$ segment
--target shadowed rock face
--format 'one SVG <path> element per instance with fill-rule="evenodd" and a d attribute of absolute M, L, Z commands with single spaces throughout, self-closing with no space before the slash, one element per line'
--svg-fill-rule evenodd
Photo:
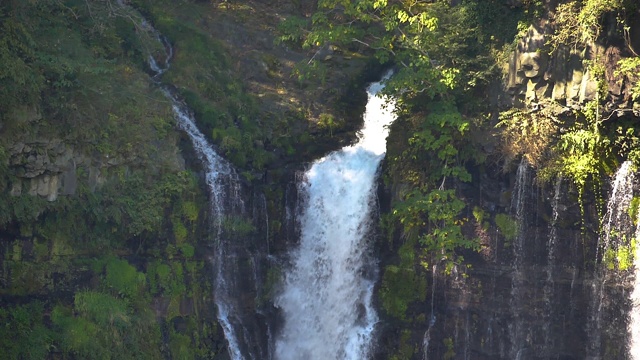
<path fill-rule="evenodd" d="M 591 325 L 594 315 L 593 302 L 595 285 L 602 286 L 602 295 L 600 339 L 601 359 L 627 359 L 626 346 L 628 340 L 627 327 L 632 275 L 627 271 L 602 271 L 602 265 L 594 267 L 598 237 L 596 230 L 597 221 L 594 199 L 586 199 L 586 229 L 580 229 L 580 211 L 574 193 L 564 181 L 556 190 L 552 184 L 541 189 L 531 183 L 524 194 L 524 216 L 518 220 L 522 239 L 506 240 L 496 226 L 468 228 L 470 235 L 480 237 L 484 247 L 482 252 L 465 254 L 465 259 L 471 268 L 456 267 L 449 276 L 438 271 L 435 280 L 431 274 L 428 286 L 435 286 L 433 297 L 427 296 L 426 302 L 420 306 L 423 310 L 432 308 L 436 321 L 429 329 L 428 359 L 443 359 L 455 352 L 453 359 L 514 359 L 531 360 L 554 359 L 585 359 L 593 339 Z M 513 214 L 513 209 L 500 198 L 516 193 L 515 182 L 506 176 L 488 177 L 465 189 L 465 195 L 472 197 L 497 213 Z M 415 332 L 420 333 L 427 331 L 426 321 Z M 415 354 L 420 359 L 424 354 Z"/>
<path fill-rule="evenodd" d="M 633 276 L 629 270 L 605 269 L 602 249 L 598 250 L 598 228 L 603 215 L 602 202 L 612 191 L 612 182 L 604 178 L 602 189 L 588 189 L 584 199 L 584 216 L 581 215 L 577 191 L 566 182 L 539 186 L 534 172 L 523 198 L 525 210 L 521 220 L 516 216 L 512 203 L 517 191 L 516 169 L 499 169 L 497 162 L 473 173 L 473 183 L 457 185 L 470 210 L 463 216 L 473 219 L 470 209 L 476 206 L 486 211 L 487 225 L 477 224 L 472 220 L 464 227 L 469 238 L 479 238 L 482 245 L 480 253 L 463 253 L 468 269 L 460 265 L 449 274 L 424 270 L 421 274 L 429 279 L 426 300 L 414 303 L 408 311 L 413 317 L 410 323 L 389 326 L 408 330 L 407 340 L 396 340 L 388 346 L 397 351 L 407 344 L 412 344 L 411 359 L 522 360 L 563 359 L 629 359 L 627 327 Z M 549 56 L 545 43 L 554 30 L 544 19 L 539 25 L 530 27 L 505 65 L 506 75 L 503 88 L 490 95 L 500 99 L 502 109 L 517 107 L 536 111 L 543 107 L 553 107 L 553 113 L 560 118 L 596 98 L 597 83 L 587 64 L 589 60 L 604 59 L 604 74 L 609 94 L 601 95 L 601 115 L 622 118 L 622 113 L 629 115 L 638 105 L 631 101 L 629 79 L 620 77 L 615 71 L 618 61 L 629 54 L 617 39 L 606 39 L 582 48 L 560 47 Z M 520 239 L 507 239 L 493 219 L 499 214 L 506 214 L 519 223 Z M 596 326 L 596 312 L 602 321 Z M 389 358 L 390 354 L 382 354 L 379 359 Z M 593 348 L 598 348 L 598 355 L 593 355 Z"/>

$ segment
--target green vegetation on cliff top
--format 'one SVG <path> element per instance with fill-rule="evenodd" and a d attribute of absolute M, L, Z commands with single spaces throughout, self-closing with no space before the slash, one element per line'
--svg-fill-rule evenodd
<path fill-rule="evenodd" d="M 434 265 L 447 273 L 465 264 L 462 255 L 482 248 L 467 224 L 474 205 L 463 194 L 464 183 L 471 181 L 471 174 L 496 164 L 484 164 L 488 155 L 492 162 L 503 162 L 507 168 L 514 158 L 524 156 L 539 169 L 541 182 L 561 175 L 573 181 L 581 196 L 587 187 L 600 185 L 599 179 L 612 173 L 622 157 L 637 161 L 639 145 L 634 125 L 618 118 L 614 127 L 605 122 L 603 105 L 606 100 L 605 68 L 599 58 L 592 59 L 588 71 L 597 81 L 596 98 L 579 109 L 566 112 L 561 118 L 551 104 L 543 103 L 538 110 L 514 109 L 502 114 L 500 127 L 495 128 L 498 110 L 496 104 L 491 107 L 488 94 L 501 79 L 501 68 L 530 24 L 539 25 L 538 18 L 549 13 L 548 5 L 540 1 L 451 1 L 321 0 L 315 13 L 307 19 L 293 18 L 282 24 L 280 41 L 320 50 L 328 44 L 358 49 L 395 66 L 396 72 L 385 89 L 397 99 L 400 117 L 393 125 L 388 147 L 386 182 L 392 187 L 394 204 L 382 223 L 392 240 L 401 239 L 401 244 L 395 243 L 397 265 L 388 265 L 383 274 L 380 292 L 383 308 L 392 319 L 424 322 L 425 314 L 415 309 L 412 317 L 407 312 L 418 298 L 409 289 L 419 288 L 417 279 L 426 278 Z M 624 22 L 639 9 L 633 1 L 588 0 L 580 2 L 562 2 L 555 14 L 559 26 L 548 47 L 550 52 L 559 46 L 577 48 L 588 54 L 589 41 L 598 41 L 603 32 L 602 25 L 610 14 L 617 15 L 619 37 L 627 41 L 625 52 L 633 52 L 629 43 L 629 26 Z M 507 215 L 494 213 L 496 225 L 504 237 L 511 237 L 513 230 Z M 632 83 L 638 78 L 631 74 L 637 68 L 637 61 L 625 60 L 619 72 Z M 503 152 L 487 154 L 485 148 L 499 147 L 497 133 L 504 139 Z M 423 265 L 423 270 L 407 264 L 407 251 L 414 251 L 412 263 Z M 394 343 L 402 354 L 407 345 Z M 396 326 L 406 330 L 417 324 Z"/>
<path fill-rule="evenodd" d="M 212 358 L 222 345 L 214 340 L 216 322 L 202 313 L 209 298 L 210 284 L 200 276 L 205 265 L 203 256 L 204 198 L 194 175 L 182 167 L 169 103 L 145 73 L 147 53 L 155 51 L 143 41 L 130 14 L 109 1 L 87 0 L 9 0 L 0 4 L 0 214 L 1 271 L 0 352 L 12 358 L 76 357 L 81 358 Z M 410 327 L 426 320 L 426 314 L 412 304 L 424 301 L 428 272 L 435 267 L 448 273 L 465 264 L 463 255 L 480 248 L 479 241 L 466 229 L 473 207 L 463 195 L 462 186 L 487 159 L 482 146 L 494 131 L 486 94 L 501 75 L 500 66 L 515 44 L 516 35 L 545 10 L 541 1 L 522 0 L 513 9 L 510 2 L 495 0 L 439 1 L 320 0 L 312 16 L 285 19 L 280 26 L 280 43 L 314 50 L 311 60 L 302 60 L 291 72 L 303 87 L 313 80 L 323 83 L 332 69 L 320 50 L 336 48 L 354 57 L 359 53 L 396 67 L 396 73 L 385 89 L 397 99 L 400 118 L 392 127 L 385 180 L 394 186 L 394 204 L 384 223 L 388 234 L 402 234 L 395 265 L 386 266 L 379 292 L 383 309 L 402 328 L 397 357 L 413 355 Z M 227 47 L 200 24 L 214 4 L 199 1 L 130 0 L 173 44 L 176 56 L 162 81 L 172 84 L 194 111 L 200 128 L 250 180 L 311 147 L 317 148 L 305 118 L 310 111 L 300 107 L 281 117 L 264 117 L 258 96 L 250 94 Z M 500 134 L 514 146 L 500 154 L 509 159 L 525 155 L 547 180 L 559 174 L 571 178 L 581 194 L 613 170 L 622 157 L 637 161 L 638 145 L 634 124 L 621 120 L 611 127 L 603 116 L 605 70 L 596 58 L 589 69 L 599 79 L 598 98 L 559 122 L 554 113 L 514 110 L 502 114 Z M 78 184 L 73 195 L 53 202 L 29 194 L 32 181 L 17 172 L 29 158 L 47 152 L 39 147 L 23 155 L 16 149 L 53 139 L 61 140 L 76 156 Z M 587 0 L 560 4 L 555 21 L 562 25 L 551 39 L 550 50 L 567 45 L 586 50 L 588 41 L 598 41 L 606 14 L 618 14 L 624 40 L 630 39 L 624 17 L 638 8 L 633 1 Z M 329 138 L 345 123 L 333 114 L 323 113 L 316 128 Z M 633 97 L 637 99 L 637 59 L 621 60 L 619 73 L 635 83 Z M 493 217 L 503 236 L 509 238 L 513 229 L 506 214 Z M 256 230 L 242 219 L 229 219 L 226 225 L 240 228 L 248 234 Z M 276 72 L 277 61 L 264 56 L 269 76 Z M 225 4 L 224 10 L 252 8 L 249 4 Z M 616 266 L 627 267 L 628 253 L 606 255 L 626 259 Z"/>

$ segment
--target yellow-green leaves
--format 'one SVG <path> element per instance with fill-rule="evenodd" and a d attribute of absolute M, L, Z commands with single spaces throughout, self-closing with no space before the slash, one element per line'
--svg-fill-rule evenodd
<path fill-rule="evenodd" d="M 373 4 L 373 8 L 376 9 L 378 9 L 386 7 L 388 3 L 387 0 L 375 0 Z"/>
<path fill-rule="evenodd" d="M 572 1 L 558 5 L 555 14 L 555 20 L 556 30 L 555 34 L 551 37 L 550 42 L 554 50 L 560 45 L 572 45 L 574 46 L 583 45 L 590 41 L 595 41 L 599 34 L 601 29 L 600 21 L 607 12 L 619 12 L 624 10 L 624 5 L 622 0 L 586 0 L 584 1 Z"/>
<path fill-rule="evenodd" d="M 618 61 L 618 70 L 615 71 L 615 76 L 625 76 L 630 83 L 632 83 L 630 92 L 633 100 L 636 101 L 640 98 L 640 76 L 637 74 L 640 74 L 640 57 L 633 57 L 629 58 L 624 58 Z"/>

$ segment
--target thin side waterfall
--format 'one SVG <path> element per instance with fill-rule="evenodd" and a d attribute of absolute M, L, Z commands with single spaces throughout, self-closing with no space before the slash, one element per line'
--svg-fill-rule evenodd
<path fill-rule="evenodd" d="M 562 185 L 563 180 L 562 176 L 558 176 L 555 183 L 554 196 L 551 203 L 552 209 L 552 215 L 547 245 L 547 254 L 546 277 L 543 290 L 544 298 L 544 338 L 545 344 L 544 349 L 547 355 L 551 355 L 550 351 L 554 348 L 554 339 L 551 327 L 552 322 L 555 321 L 555 314 L 553 304 L 555 289 L 554 290 L 555 282 L 554 277 L 555 273 L 556 257 L 556 249 L 558 238 L 558 231 L 557 226 L 559 215 L 559 209 Z"/>
<path fill-rule="evenodd" d="M 511 210 L 515 217 L 517 232 L 516 237 L 513 242 L 513 246 L 514 256 L 512 266 L 513 270 L 512 277 L 512 285 L 510 303 L 510 310 L 513 320 L 509 326 L 510 337 L 511 341 L 510 357 L 517 360 L 520 359 L 522 352 L 526 345 L 526 335 L 525 337 L 526 325 L 522 319 L 523 305 L 523 294 L 524 278 L 525 274 L 523 270 L 525 237 L 526 237 L 526 219 L 527 195 L 532 185 L 530 173 L 531 169 L 529 164 L 525 158 L 523 158 L 517 170 L 515 183 L 512 198 Z"/>
<path fill-rule="evenodd" d="M 611 249 L 616 250 L 619 246 L 623 246 L 627 236 L 632 234 L 631 224 L 627 211 L 633 197 L 633 186 L 634 174 L 632 170 L 632 162 L 626 160 L 617 171 L 613 180 L 611 193 L 607 202 L 606 212 L 601 224 L 601 230 L 596 250 L 596 261 L 591 288 L 592 293 L 587 330 L 588 339 L 586 353 L 588 360 L 602 359 L 603 306 L 605 302 L 606 291 L 607 269 L 606 261 L 616 261 L 608 258 L 607 252 Z"/>
<path fill-rule="evenodd" d="M 599 239 L 598 243 L 598 251 L 602 251 L 601 255 L 612 245 L 617 245 L 621 239 L 621 235 L 629 234 L 631 230 L 630 223 L 627 215 L 627 211 L 633 197 L 633 182 L 635 175 L 633 171 L 633 165 L 631 161 L 625 161 L 620 167 L 615 175 L 611 193 L 607 203 L 606 212 L 602 224 L 602 234 Z"/>
<path fill-rule="evenodd" d="M 206 170 L 206 181 L 209 195 L 211 218 L 211 225 L 216 243 L 216 249 L 214 259 L 216 269 L 214 289 L 215 302 L 218 310 L 218 319 L 227 340 L 229 353 L 232 359 L 237 360 L 244 359 L 239 341 L 237 328 L 241 326 L 242 321 L 236 316 L 238 312 L 230 290 L 232 286 L 228 281 L 225 275 L 225 269 L 230 265 L 226 263 L 234 258 L 229 252 L 228 240 L 223 234 L 223 222 L 229 213 L 244 213 L 244 205 L 239 195 L 240 182 L 236 173 L 232 166 L 217 154 L 208 143 L 201 132 L 197 128 L 192 116 L 169 92 L 165 92 L 173 102 L 173 109 L 180 128 L 189 135 L 197 155 Z"/>
<path fill-rule="evenodd" d="M 384 86 L 380 81 L 369 86 L 364 125 L 356 144 L 344 148 L 316 161 L 298 185 L 300 197 L 299 211 L 300 245 L 290 253 L 291 267 L 285 274 L 282 292 L 275 298 L 275 305 L 281 309 L 285 324 L 277 339 L 274 356 L 280 360 L 316 359 L 320 360 L 339 359 L 362 360 L 371 357 L 371 346 L 375 326 L 378 320 L 372 301 L 375 278 L 375 262 L 370 253 L 371 239 L 378 167 L 386 150 L 387 126 L 395 119 L 393 102 L 378 95 Z"/>
<path fill-rule="evenodd" d="M 145 43 L 149 47 L 148 64 L 153 74 L 152 78 L 161 88 L 171 104 L 178 127 L 188 135 L 198 158 L 206 172 L 205 179 L 209 197 L 210 223 L 215 249 L 214 261 L 215 269 L 214 297 L 218 313 L 218 320 L 223 329 L 228 345 L 228 351 L 232 360 L 253 359 L 257 358 L 248 350 L 241 346 L 240 335 L 245 344 L 251 344 L 251 337 L 243 326 L 239 310 L 234 297 L 235 279 L 227 274 L 235 265 L 231 263 L 234 259 L 229 242 L 230 235 L 225 229 L 224 222 L 245 212 L 243 201 L 240 196 L 240 182 L 237 174 L 232 165 L 218 154 L 197 127 L 193 113 L 181 99 L 167 86 L 160 83 L 160 76 L 169 69 L 173 54 L 173 48 L 167 39 L 163 36 L 143 17 L 134 11 L 130 11 L 140 36 L 156 43 Z M 125 10 L 126 6 L 121 0 L 117 3 Z"/>
<path fill-rule="evenodd" d="M 428 327 L 423 336 L 423 345 L 422 343 L 423 350 L 423 360 L 428 360 L 428 354 L 429 346 L 431 338 L 431 332 L 436 322 L 436 316 L 434 311 L 435 299 L 436 284 L 437 278 L 437 264 L 432 266 L 432 286 L 431 297 L 430 318 Z"/>
<path fill-rule="evenodd" d="M 629 335 L 629 354 L 631 360 L 640 360 L 640 241 L 638 241 L 640 238 L 640 212 L 639 212 L 636 220 L 637 224 L 635 232 L 635 245 L 632 241 L 632 245 L 634 245 L 633 262 L 634 267 L 633 271 L 634 275 L 633 290 L 630 297 L 632 307 L 630 313 L 630 319 L 628 329 Z"/>

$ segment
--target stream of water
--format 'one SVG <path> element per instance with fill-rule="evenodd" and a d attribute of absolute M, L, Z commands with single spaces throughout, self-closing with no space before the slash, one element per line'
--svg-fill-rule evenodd
<path fill-rule="evenodd" d="M 245 344 L 252 342 L 243 326 L 235 294 L 235 277 L 227 270 L 234 268 L 235 258 L 230 250 L 229 235 L 224 232 L 224 221 L 245 212 L 243 200 L 240 195 L 240 180 L 234 168 L 229 162 L 219 155 L 198 128 L 191 109 L 181 100 L 171 88 L 161 83 L 159 78 L 169 69 L 173 54 L 173 48 L 167 39 L 163 36 L 145 19 L 134 11 L 130 13 L 136 16 L 135 22 L 139 35 L 155 44 L 148 43 L 148 64 L 152 73 L 152 78 L 161 88 L 171 105 L 178 127 L 186 133 L 191 141 L 195 152 L 204 169 L 209 201 L 210 227 L 215 249 L 213 259 L 215 272 L 214 293 L 218 319 L 228 343 L 228 352 L 232 360 L 252 359 L 256 358 Z M 126 9 L 124 2 L 118 1 L 119 5 Z"/>
<path fill-rule="evenodd" d="M 546 355 L 550 356 L 556 340 L 553 335 L 552 329 L 552 325 L 556 317 L 556 312 L 553 305 L 555 292 L 555 278 L 556 250 L 558 239 L 558 230 L 559 210 L 563 180 L 562 176 L 558 176 L 555 183 L 554 196 L 551 203 L 552 213 L 547 244 L 547 254 L 546 277 L 543 289 L 544 310 L 543 315 L 544 322 L 543 326 L 544 338 L 544 350 Z"/>
<path fill-rule="evenodd" d="M 640 241 L 637 240 L 640 239 L 640 212 L 638 212 L 637 220 L 637 226 L 635 232 L 635 236 L 636 242 L 633 255 L 634 275 L 633 290 L 630 296 L 631 302 L 631 309 L 628 329 L 629 335 L 629 352 L 631 360 L 640 360 Z"/>
<path fill-rule="evenodd" d="M 284 326 L 276 342 L 276 359 L 283 360 L 316 359 L 320 360 L 335 359 L 363 360 L 370 357 L 375 325 L 379 321 L 372 303 L 374 283 L 376 279 L 376 264 L 370 253 L 377 176 L 379 164 L 386 150 L 387 126 L 394 120 L 393 103 L 378 95 L 383 86 L 380 82 L 369 85 L 364 126 L 355 145 L 346 147 L 314 162 L 298 185 L 300 194 L 299 221 L 301 236 L 299 246 L 290 252 L 291 268 L 286 272 L 282 293 L 277 296 L 275 303 L 281 309 L 284 319 Z"/>
<path fill-rule="evenodd" d="M 527 225 L 526 220 L 527 203 L 528 193 L 531 189 L 532 184 L 531 177 L 531 169 L 529 164 L 525 158 L 523 158 L 517 170 L 515 183 L 512 197 L 511 210 L 515 218 L 517 232 L 513 244 L 513 252 L 514 256 L 512 264 L 513 271 L 510 304 L 510 311 L 513 319 L 509 327 L 511 342 L 510 355 L 512 359 L 520 359 L 523 350 L 526 346 L 527 342 L 526 331 L 526 325 L 522 317 L 523 309 L 524 278 L 526 274 L 524 272 L 524 250 Z"/>
<path fill-rule="evenodd" d="M 611 249 L 615 250 L 621 246 L 627 246 L 623 243 L 633 234 L 631 224 L 627 211 L 633 196 L 633 184 L 634 174 L 631 161 L 626 161 L 620 167 L 613 178 L 612 189 L 607 204 L 605 214 L 602 221 L 600 234 L 596 250 L 596 265 L 594 272 L 591 289 L 591 299 L 587 330 L 588 339 L 586 351 L 586 358 L 590 360 L 603 359 L 602 354 L 603 316 L 605 303 L 607 274 L 611 271 L 606 264 L 607 261 L 616 261 L 612 259 L 607 260 L 607 251 Z"/>

